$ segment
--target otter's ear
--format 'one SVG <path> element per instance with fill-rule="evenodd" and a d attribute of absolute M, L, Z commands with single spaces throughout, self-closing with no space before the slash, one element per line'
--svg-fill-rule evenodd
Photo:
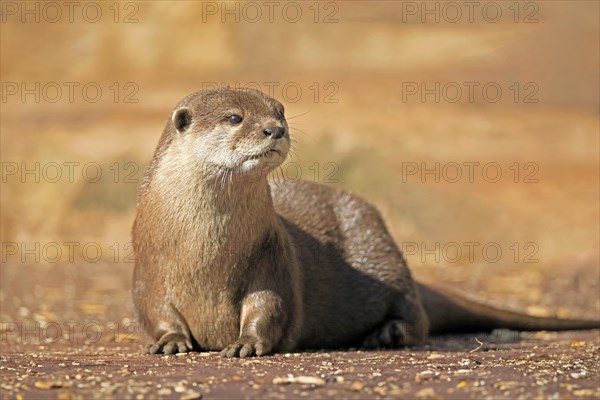
<path fill-rule="evenodd" d="M 178 109 L 173 113 L 172 120 L 174 125 L 176 129 L 179 133 L 183 133 L 187 131 L 192 123 L 192 116 L 190 111 L 187 107 L 183 107 Z"/>

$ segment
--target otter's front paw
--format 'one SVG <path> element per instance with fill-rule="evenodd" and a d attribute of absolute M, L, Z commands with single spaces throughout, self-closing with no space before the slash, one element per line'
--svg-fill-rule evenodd
<path fill-rule="evenodd" d="M 184 353 L 188 352 L 192 350 L 192 344 L 190 340 L 184 334 L 180 333 L 167 333 L 160 338 L 157 342 L 148 346 L 146 350 L 148 354 L 161 354 L 159 353 L 167 354 Z"/>
<path fill-rule="evenodd" d="M 272 350 L 272 346 L 265 341 L 262 341 L 257 338 L 249 337 L 243 337 L 231 345 L 222 350 L 220 356 L 229 358 L 236 357 L 240 357 L 242 358 L 256 355 L 257 356 L 261 356 L 267 354 Z"/>

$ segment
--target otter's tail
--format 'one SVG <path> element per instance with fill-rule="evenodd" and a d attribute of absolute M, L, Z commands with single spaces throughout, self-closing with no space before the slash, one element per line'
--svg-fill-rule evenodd
<path fill-rule="evenodd" d="M 582 320 L 536 317 L 509 311 L 502 310 L 466 299 L 460 296 L 441 289 L 428 287 L 422 284 L 417 283 L 425 309 L 430 321 L 430 334 L 491 331 L 493 329 L 503 328 L 526 331 L 539 330 L 549 330 L 556 331 L 600 328 L 600 320 Z"/>

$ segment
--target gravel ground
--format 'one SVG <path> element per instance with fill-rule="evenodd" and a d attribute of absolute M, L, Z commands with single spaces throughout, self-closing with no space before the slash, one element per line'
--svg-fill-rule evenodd
<path fill-rule="evenodd" d="M 19 345 L 2 346 L 2 398 L 166 398 L 173 399 L 224 398 L 429 398 L 581 398 L 596 399 L 600 397 L 600 340 L 599 331 L 523 334 L 503 330 L 499 336 L 466 335 L 435 338 L 429 345 L 416 349 L 365 352 L 359 350 L 291 353 L 248 359 L 223 359 L 216 353 L 195 353 L 165 356 L 141 355 L 139 343 L 107 342 L 42 345 Z"/>
<path fill-rule="evenodd" d="M 492 333 L 432 337 L 427 346 L 389 351 L 364 351 L 353 349 L 282 354 L 250 359 L 223 359 L 216 353 L 196 353 L 166 356 L 141 354 L 145 340 L 140 338 L 131 319 L 130 293 L 131 266 L 98 263 L 84 266 L 29 265 L 0 267 L 1 328 L 0 333 L 0 369 L 2 398 L 102 398 L 169 398 L 173 399 L 218 398 L 457 398 L 600 398 L 600 331 L 544 332 L 519 332 L 499 330 Z M 493 273 L 477 273 L 475 268 L 455 273 L 454 278 L 463 277 L 462 284 L 451 276 L 451 270 L 421 270 L 419 274 L 465 288 L 471 296 L 500 306 L 508 304 L 517 310 L 569 317 L 593 318 L 598 315 L 598 269 L 594 258 L 562 269 L 536 266 L 526 270 L 499 269 Z M 486 290 L 495 280 L 507 296 L 493 296 L 497 301 L 486 300 Z M 536 302 L 530 297 L 534 287 L 542 288 L 543 295 Z"/>

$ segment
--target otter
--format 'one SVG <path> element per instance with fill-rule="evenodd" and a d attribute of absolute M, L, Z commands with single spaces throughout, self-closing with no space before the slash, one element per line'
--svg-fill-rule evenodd
<path fill-rule="evenodd" d="M 393 348 L 423 343 L 429 334 L 491 330 L 497 328 L 528 330 L 588 329 L 600 327 L 600 321 L 566 320 L 551 318 L 538 318 L 485 306 L 416 282 L 377 210 L 365 200 L 348 192 L 310 182 L 285 180 L 269 184 L 268 174 L 284 161 L 290 149 L 290 134 L 282 103 L 259 91 L 248 89 L 218 89 L 195 92 L 179 102 L 167 122 L 139 191 L 132 235 L 136 259 L 132 292 L 135 311 L 143 330 L 153 339 L 146 352 L 168 354 L 192 351 L 220 351 L 224 357 L 260 356 L 271 353 L 301 349 L 359 347 L 372 348 Z"/>

